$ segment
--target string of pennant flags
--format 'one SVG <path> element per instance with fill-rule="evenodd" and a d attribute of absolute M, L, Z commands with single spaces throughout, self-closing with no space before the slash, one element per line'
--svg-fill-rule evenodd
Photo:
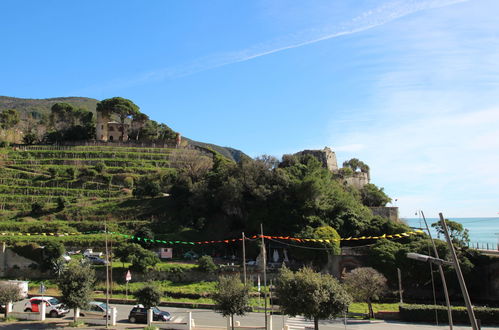
<path fill-rule="evenodd" d="M 421 230 L 415 230 L 406 232 L 394 234 L 385 234 L 378 236 L 369 236 L 353 237 L 330 239 L 308 238 L 299 238 L 287 236 L 254 235 L 250 237 L 246 237 L 246 239 L 256 239 L 260 238 L 278 240 L 288 240 L 301 243 L 302 242 L 310 242 L 329 243 L 343 241 L 371 240 L 382 239 L 397 239 L 425 233 Z M 172 245 L 176 244 L 193 245 L 207 244 L 226 243 L 226 244 L 240 241 L 244 238 L 237 238 L 218 240 L 194 241 L 177 241 L 152 239 L 133 235 L 114 232 L 108 232 L 108 234 L 116 235 L 128 239 L 146 242 Z M 51 232 L 33 233 L 11 232 L 2 232 L 0 236 L 66 236 L 77 235 L 100 234 L 106 233 L 103 231 L 92 231 L 79 233 L 75 232 L 57 233 Z"/>

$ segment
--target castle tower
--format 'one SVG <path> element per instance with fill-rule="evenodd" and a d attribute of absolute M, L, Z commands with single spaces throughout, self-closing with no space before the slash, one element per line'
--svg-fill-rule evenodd
<path fill-rule="evenodd" d="M 108 127 L 107 123 L 110 121 L 109 116 L 103 116 L 103 114 L 99 111 L 97 111 L 96 128 L 96 136 L 97 140 L 103 141 L 107 141 L 108 139 Z"/>

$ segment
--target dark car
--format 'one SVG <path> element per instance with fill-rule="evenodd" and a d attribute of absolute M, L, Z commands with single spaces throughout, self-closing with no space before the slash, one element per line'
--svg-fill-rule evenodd
<path fill-rule="evenodd" d="M 147 323 L 147 309 L 145 308 L 141 305 L 133 307 L 129 314 L 128 320 L 132 323 Z M 168 321 L 172 318 L 169 312 L 159 310 L 157 307 L 152 307 L 153 311 L 153 321 Z"/>

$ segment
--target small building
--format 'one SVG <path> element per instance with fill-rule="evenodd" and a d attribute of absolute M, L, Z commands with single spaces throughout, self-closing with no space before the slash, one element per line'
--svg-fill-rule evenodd
<path fill-rule="evenodd" d="M 116 121 L 111 121 L 108 115 L 103 116 L 101 112 L 97 112 L 97 116 L 96 133 L 97 140 L 103 141 L 116 142 L 121 142 L 128 141 L 128 132 L 130 125 L 126 123 L 123 125 Z M 122 128 L 124 128 L 124 134 L 122 134 Z"/>
<path fill-rule="evenodd" d="M 103 141 L 107 141 L 111 142 L 116 141 L 122 142 L 123 141 L 128 141 L 128 132 L 129 124 L 122 125 L 121 123 L 115 121 L 111 121 L 106 123 L 99 123 L 97 130 L 97 139 Z M 122 135 L 122 126 L 123 126 L 125 131 Z"/>

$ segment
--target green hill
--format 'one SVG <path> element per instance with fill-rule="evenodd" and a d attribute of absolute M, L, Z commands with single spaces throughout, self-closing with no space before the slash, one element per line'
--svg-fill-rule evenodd
<path fill-rule="evenodd" d="M 28 122 L 28 119 L 40 121 L 43 123 L 46 122 L 49 115 L 51 107 L 56 103 L 67 103 L 71 104 L 77 108 L 83 108 L 95 113 L 96 106 L 99 100 L 85 97 L 61 97 L 42 99 L 29 99 L 4 96 L 0 96 L 0 112 L 7 109 L 13 109 L 17 110 L 21 118 L 24 122 Z M 193 140 L 186 137 L 183 138 L 190 144 L 203 148 L 207 148 L 213 150 L 234 161 L 240 161 L 242 157 L 248 157 L 241 151 L 233 148 L 220 146 Z M 11 133 L 16 136 L 15 140 L 19 140 L 22 135 Z"/>
<path fill-rule="evenodd" d="M 62 97 L 42 99 L 31 99 L 19 98 L 4 96 L 0 96 L 0 111 L 7 109 L 15 109 L 20 113 L 21 117 L 29 115 L 35 118 L 40 118 L 45 115 L 49 116 L 51 107 L 56 103 L 68 103 L 78 107 L 84 108 L 89 110 L 95 112 L 96 104 L 100 101 L 95 99 L 83 97 Z"/>

